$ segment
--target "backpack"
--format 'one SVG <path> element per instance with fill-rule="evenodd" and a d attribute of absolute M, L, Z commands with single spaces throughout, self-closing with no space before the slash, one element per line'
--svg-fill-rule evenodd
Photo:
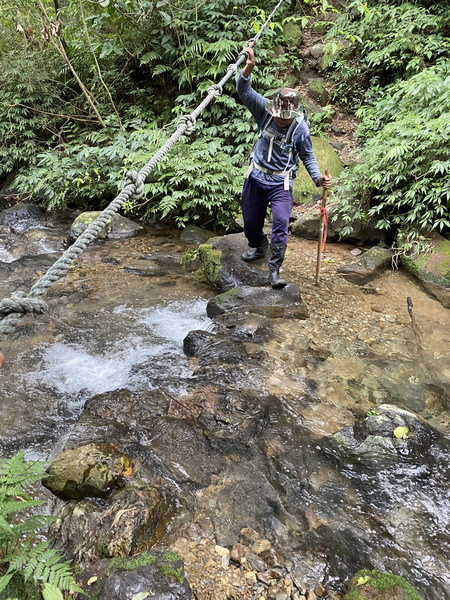
<path fill-rule="evenodd" d="M 303 109 L 303 115 L 294 119 L 287 130 L 286 134 L 273 134 L 266 131 L 272 122 L 274 117 L 268 113 L 258 133 L 255 145 L 261 137 L 265 137 L 270 140 L 268 160 L 270 162 L 272 153 L 272 149 L 274 141 L 277 140 L 284 149 L 289 150 L 290 155 L 294 153 L 291 147 L 292 139 L 294 132 L 303 120 L 307 123 L 307 116 L 306 109 Z"/>

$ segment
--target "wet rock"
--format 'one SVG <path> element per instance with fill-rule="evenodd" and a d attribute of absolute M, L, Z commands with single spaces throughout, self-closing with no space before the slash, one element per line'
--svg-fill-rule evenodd
<path fill-rule="evenodd" d="M 399 408 L 393 405 L 384 404 L 379 406 L 367 416 L 364 420 L 359 422 L 355 428 L 355 434 L 357 438 L 365 440 L 371 436 L 377 437 L 388 438 L 398 453 L 405 456 L 418 455 L 424 455 L 428 454 L 431 444 L 436 440 L 436 432 L 423 420 L 417 415 L 411 412 Z"/>
<path fill-rule="evenodd" d="M 180 239 L 184 241 L 193 243 L 198 245 L 203 244 L 210 238 L 214 236 L 214 232 L 206 230 L 197 226 L 193 224 L 191 224 L 186 226 L 186 227 L 180 235 Z"/>
<path fill-rule="evenodd" d="M 93 396 L 89 399 L 84 406 L 83 417 L 96 417 L 108 421 L 113 421 L 128 426 L 136 427 L 137 425 L 144 426 L 148 426 L 152 424 L 155 418 L 167 414 L 169 408 L 170 400 L 168 396 L 162 391 L 157 389 L 146 392 L 132 392 L 127 389 L 120 389 Z"/>
<path fill-rule="evenodd" d="M 415 462 L 424 466 L 411 472 L 411 477 L 417 477 L 426 476 L 433 460 L 430 451 L 432 444 L 437 440 L 437 433 L 423 420 L 412 412 L 400 409 L 392 405 L 383 404 L 370 411 L 369 415 L 352 426 L 346 427 L 331 436 L 330 441 L 335 444 L 338 449 L 338 453 L 344 455 L 348 453 L 357 459 L 360 464 L 371 465 L 375 468 L 387 468 L 391 465 L 401 461 L 402 457 L 406 459 L 413 458 Z"/>
<path fill-rule="evenodd" d="M 408 581 L 401 576 L 374 570 L 363 569 L 357 572 L 349 583 L 349 587 L 344 597 L 344 600 L 385 600 L 387 597 L 390 600 L 422 600 L 422 596 L 417 591 Z"/>
<path fill-rule="evenodd" d="M 228 312 L 234 312 L 254 313 L 263 315 L 269 318 L 291 318 L 304 319 L 308 318 L 308 311 L 301 298 L 299 289 L 296 284 L 289 284 L 281 290 L 273 290 L 269 287 L 250 287 L 246 286 L 232 289 L 214 298 L 208 302 L 207 309 L 207 313 L 210 318 Z"/>
<path fill-rule="evenodd" d="M 18 204 L 1 212 L 0 215 L 0 225 L 8 227 L 15 233 L 20 233 L 39 226 L 44 219 L 44 213 L 34 204 L 29 203 L 25 204 Z"/>
<path fill-rule="evenodd" d="M 230 339 L 239 343 L 245 343 L 250 342 L 259 344 L 268 341 L 273 335 L 272 331 L 273 327 L 269 318 L 265 316 L 252 313 L 229 313 L 223 313 L 214 317 L 212 329 L 214 333 L 224 334 Z"/>
<path fill-rule="evenodd" d="M 122 266 L 125 270 L 136 274 L 145 277 L 160 277 L 166 275 L 166 270 L 156 263 L 150 260 L 143 258 L 127 262 Z"/>
<path fill-rule="evenodd" d="M 404 256 L 401 258 L 402 265 L 416 277 L 430 293 L 438 299 L 444 307 L 450 308 L 450 241 L 437 233 L 433 232 L 428 240 L 429 246 L 427 251 Z"/>
<path fill-rule="evenodd" d="M 391 266 L 392 260 L 392 251 L 379 247 L 373 247 L 365 253 L 356 261 L 350 265 L 339 268 L 338 271 L 346 280 L 358 285 L 365 285 L 381 273 Z"/>
<path fill-rule="evenodd" d="M 171 553 L 152 553 L 141 555 L 117 564 L 105 582 L 99 596 L 99 600 L 133 600 L 149 597 L 155 600 L 191 600 L 192 592 L 184 573 L 183 562 L 179 556 L 177 561 Z M 132 567 L 133 561 L 137 564 L 147 561 L 143 566 Z"/>
<path fill-rule="evenodd" d="M 134 484 L 116 492 L 104 504 L 94 500 L 85 500 L 67 503 L 60 512 L 57 520 L 51 527 L 51 533 L 58 541 L 58 546 L 64 551 L 64 555 L 77 563 L 83 569 L 102 558 L 111 557 L 128 557 L 151 547 L 162 538 L 175 511 L 174 504 L 167 492 L 135 481 Z"/>
<path fill-rule="evenodd" d="M 247 242 L 243 233 L 237 233 L 224 236 L 211 238 L 207 244 L 199 246 L 200 259 L 203 265 L 203 269 L 208 280 L 218 291 L 226 291 L 244 284 L 248 286 L 262 286 L 267 285 L 267 281 L 268 271 L 262 271 L 257 268 L 267 263 L 266 259 L 261 259 L 252 263 L 247 263 L 242 260 L 241 256 L 248 248 Z"/>
<path fill-rule="evenodd" d="M 248 355 L 239 345 L 231 340 L 227 340 L 213 333 L 201 330 L 189 332 L 183 343 L 183 349 L 186 355 L 191 357 L 195 356 L 203 366 L 208 365 L 245 363 L 248 359 Z"/>
<path fill-rule="evenodd" d="M 143 228 L 129 219 L 118 214 L 114 214 L 110 222 L 104 226 L 98 235 L 96 239 L 118 239 L 130 237 L 137 235 Z M 75 220 L 70 228 L 69 235 L 69 240 L 75 240 L 102 214 L 101 211 L 89 211 L 81 213 Z"/>
<path fill-rule="evenodd" d="M 110 444 L 105 443 L 101 444 L 90 444 L 73 449 L 65 450 L 52 461 L 48 469 L 49 476 L 42 483 L 56 495 L 63 499 L 80 499 L 86 497 L 106 497 L 117 484 L 119 479 L 131 471 L 131 465 L 129 459 L 118 451 Z"/>

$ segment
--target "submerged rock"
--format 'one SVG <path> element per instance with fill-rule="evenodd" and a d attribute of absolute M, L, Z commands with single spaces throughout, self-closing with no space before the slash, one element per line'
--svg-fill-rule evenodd
<path fill-rule="evenodd" d="M 402 263 L 423 285 L 427 290 L 441 302 L 444 307 L 450 308 L 450 240 L 443 237 L 434 231 L 429 240 L 429 247 L 427 251 L 412 255 L 407 255 L 402 257 Z"/>
<path fill-rule="evenodd" d="M 392 261 L 392 251 L 378 247 L 373 247 L 365 253 L 352 264 L 342 267 L 338 271 L 346 280 L 359 285 L 365 285 L 390 266 Z"/>

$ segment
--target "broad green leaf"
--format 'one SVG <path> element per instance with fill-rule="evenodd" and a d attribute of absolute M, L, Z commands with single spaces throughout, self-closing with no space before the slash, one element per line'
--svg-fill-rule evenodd
<path fill-rule="evenodd" d="M 56 586 L 46 582 L 46 583 L 43 584 L 42 595 L 44 600 L 64 600 L 61 590 Z"/>

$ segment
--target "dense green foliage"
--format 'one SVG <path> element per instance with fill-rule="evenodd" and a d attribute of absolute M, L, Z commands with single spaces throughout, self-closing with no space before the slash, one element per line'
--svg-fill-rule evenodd
<path fill-rule="evenodd" d="M 22 452 L 0 464 L 0 594 L 2 598 L 11 598 L 17 596 L 24 600 L 63 600 L 62 590 L 75 590 L 82 591 L 76 584 L 68 563 L 63 561 L 61 555 L 51 547 L 51 542 L 40 537 L 38 531 L 45 527 L 54 518 L 39 514 L 25 517 L 21 515 L 37 506 L 44 504 L 44 501 L 33 500 L 25 490 L 29 485 L 41 480 L 44 475 L 44 464 L 38 461 L 24 462 Z"/>
<path fill-rule="evenodd" d="M 338 217 L 344 218 L 343 236 L 350 234 L 355 218 L 391 232 L 394 244 L 408 251 L 423 235 L 434 229 L 446 234 L 450 229 L 450 21 L 450 12 L 443 2 L 429 6 L 423 2 L 362 2 L 355 0 L 336 21 L 328 34 L 329 44 L 327 50 L 331 74 L 339 83 L 335 90 L 335 99 L 357 108 L 356 114 L 362 121 L 358 132 L 363 146 L 361 163 L 346 171 L 338 196 L 339 204 Z"/>
<path fill-rule="evenodd" d="M 387 93 L 371 105 L 361 109 L 359 113 L 363 118 L 363 132 L 367 139 L 364 148 L 364 161 L 347 172 L 340 194 L 340 214 L 348 224 L 343 234 L 350 233 L 354 217 L 364 220 L 375 218 L 377 228 L 401 230 L 398 242 L 407 247 L 423 233 L 435 230 L 442 232 L 450 229 L 450 65 L 443 62 L 389 88 Z"/>
<path fill-rule="evenodd" d="M 105 205 L 115 196 L 127 169 L 140 169 L 173 131 L 180 115 L 189 113 L 204 97 L 209 86 L 221 78 L 248 38 L 265 17 L 264 3 L 257 8 L 241 2 L 224 1 L 198 4 L 190 0 L 165 1 L 133 0 L 56 3 L 24 0 L 19 7 L 7 6 L 0 9 L 0 30 L 7 33 L 6 53 L 0 59 L 0 84 L 5 91 L 0 102 L 1 175 L 15 170 L 20 173 L 14 184 L 23 194 L 42 199 L 50 208 L 71 206 L 97 208 Z M 147 183 L 145 196 L 137 206 L 128 205 L 127 209 L 145 218 L 169 218 L 181 225 L 190 219 L 226 228 L 238 210 L 242 163 L 254 132 L 253 124 L 235 98 L 231 80 L 228 93 L 214 103 L 203 121 L 199 120 L 190 144 L 181 144 Z M 286 59 L 279 56 L 276 68 L 261 69 L 259 76 L 267 88 L 281 84 L 279 77 L 286 68 Z M 269 53 L 262 44 L 260 51 L 261 59 Z M 57 19 L 62 19 L 62 28 L 56 27 Z M 272 32 L 270 28 L 266 37 L 268 43 Z"/>
<path fill-rule="evenodd" d="M 129 169 L 140 170 L 175 130 L 179 117 L 189 113 L 203 100 L 210 85 L 219 81 L 251 35 L 258 31 L 275 4 L 269 0 L 253 5 L 225 0 L 203 3 L 192 0 L 102 0 L 98 2 L 45 0 L 23 0 L 18 4 L 8 0 L 0 6 L 0 177 L 19 172 L 14 185 L 22 195 L 40 199 L 48 207 L 104 208 L 117 194 Z M 283 4 L 257 45 L 258 67 L 254 74 L 256 86 L 265 93 L 285 81 L 294 86 L 303 62 L 297 45 L 303 28 L 311 21 L 320 26 L 330 17 L 325 56 L 325 75 L 333 81 L 334 102 L 356 112 L 362 123 L 359 134 L 363 150 L 360 164 L 348 169 L 339 190 L 340 213 L 346 223 L 343 234 L 350 232 L 355 215 L 363 220 L 375 219 L 380 226 L 395 232 L 400 228 L 406 240 L 429 228 L 448 231 L 449 199 L 448 191 L 449 153 L 448 137 L 450 32 L 450 14 L 446 1 L 356 0 L 344 5 L 323 0 L 301 0 Z M 146 181 L 144 198 L 126 204 L 125 211 L 144 220 L 164 218 L 181 227 L 190 222 L 226 230 L 238 212 L 244 165 L 255 133 L 255 124 L 236 97 L 231 78 L 223 94 L 200 115 L 193 134 L 177 144 Z M 323 113 L 310 114 L 312 133 L 325 136 L 333 117 L 332 106 Z"/>

